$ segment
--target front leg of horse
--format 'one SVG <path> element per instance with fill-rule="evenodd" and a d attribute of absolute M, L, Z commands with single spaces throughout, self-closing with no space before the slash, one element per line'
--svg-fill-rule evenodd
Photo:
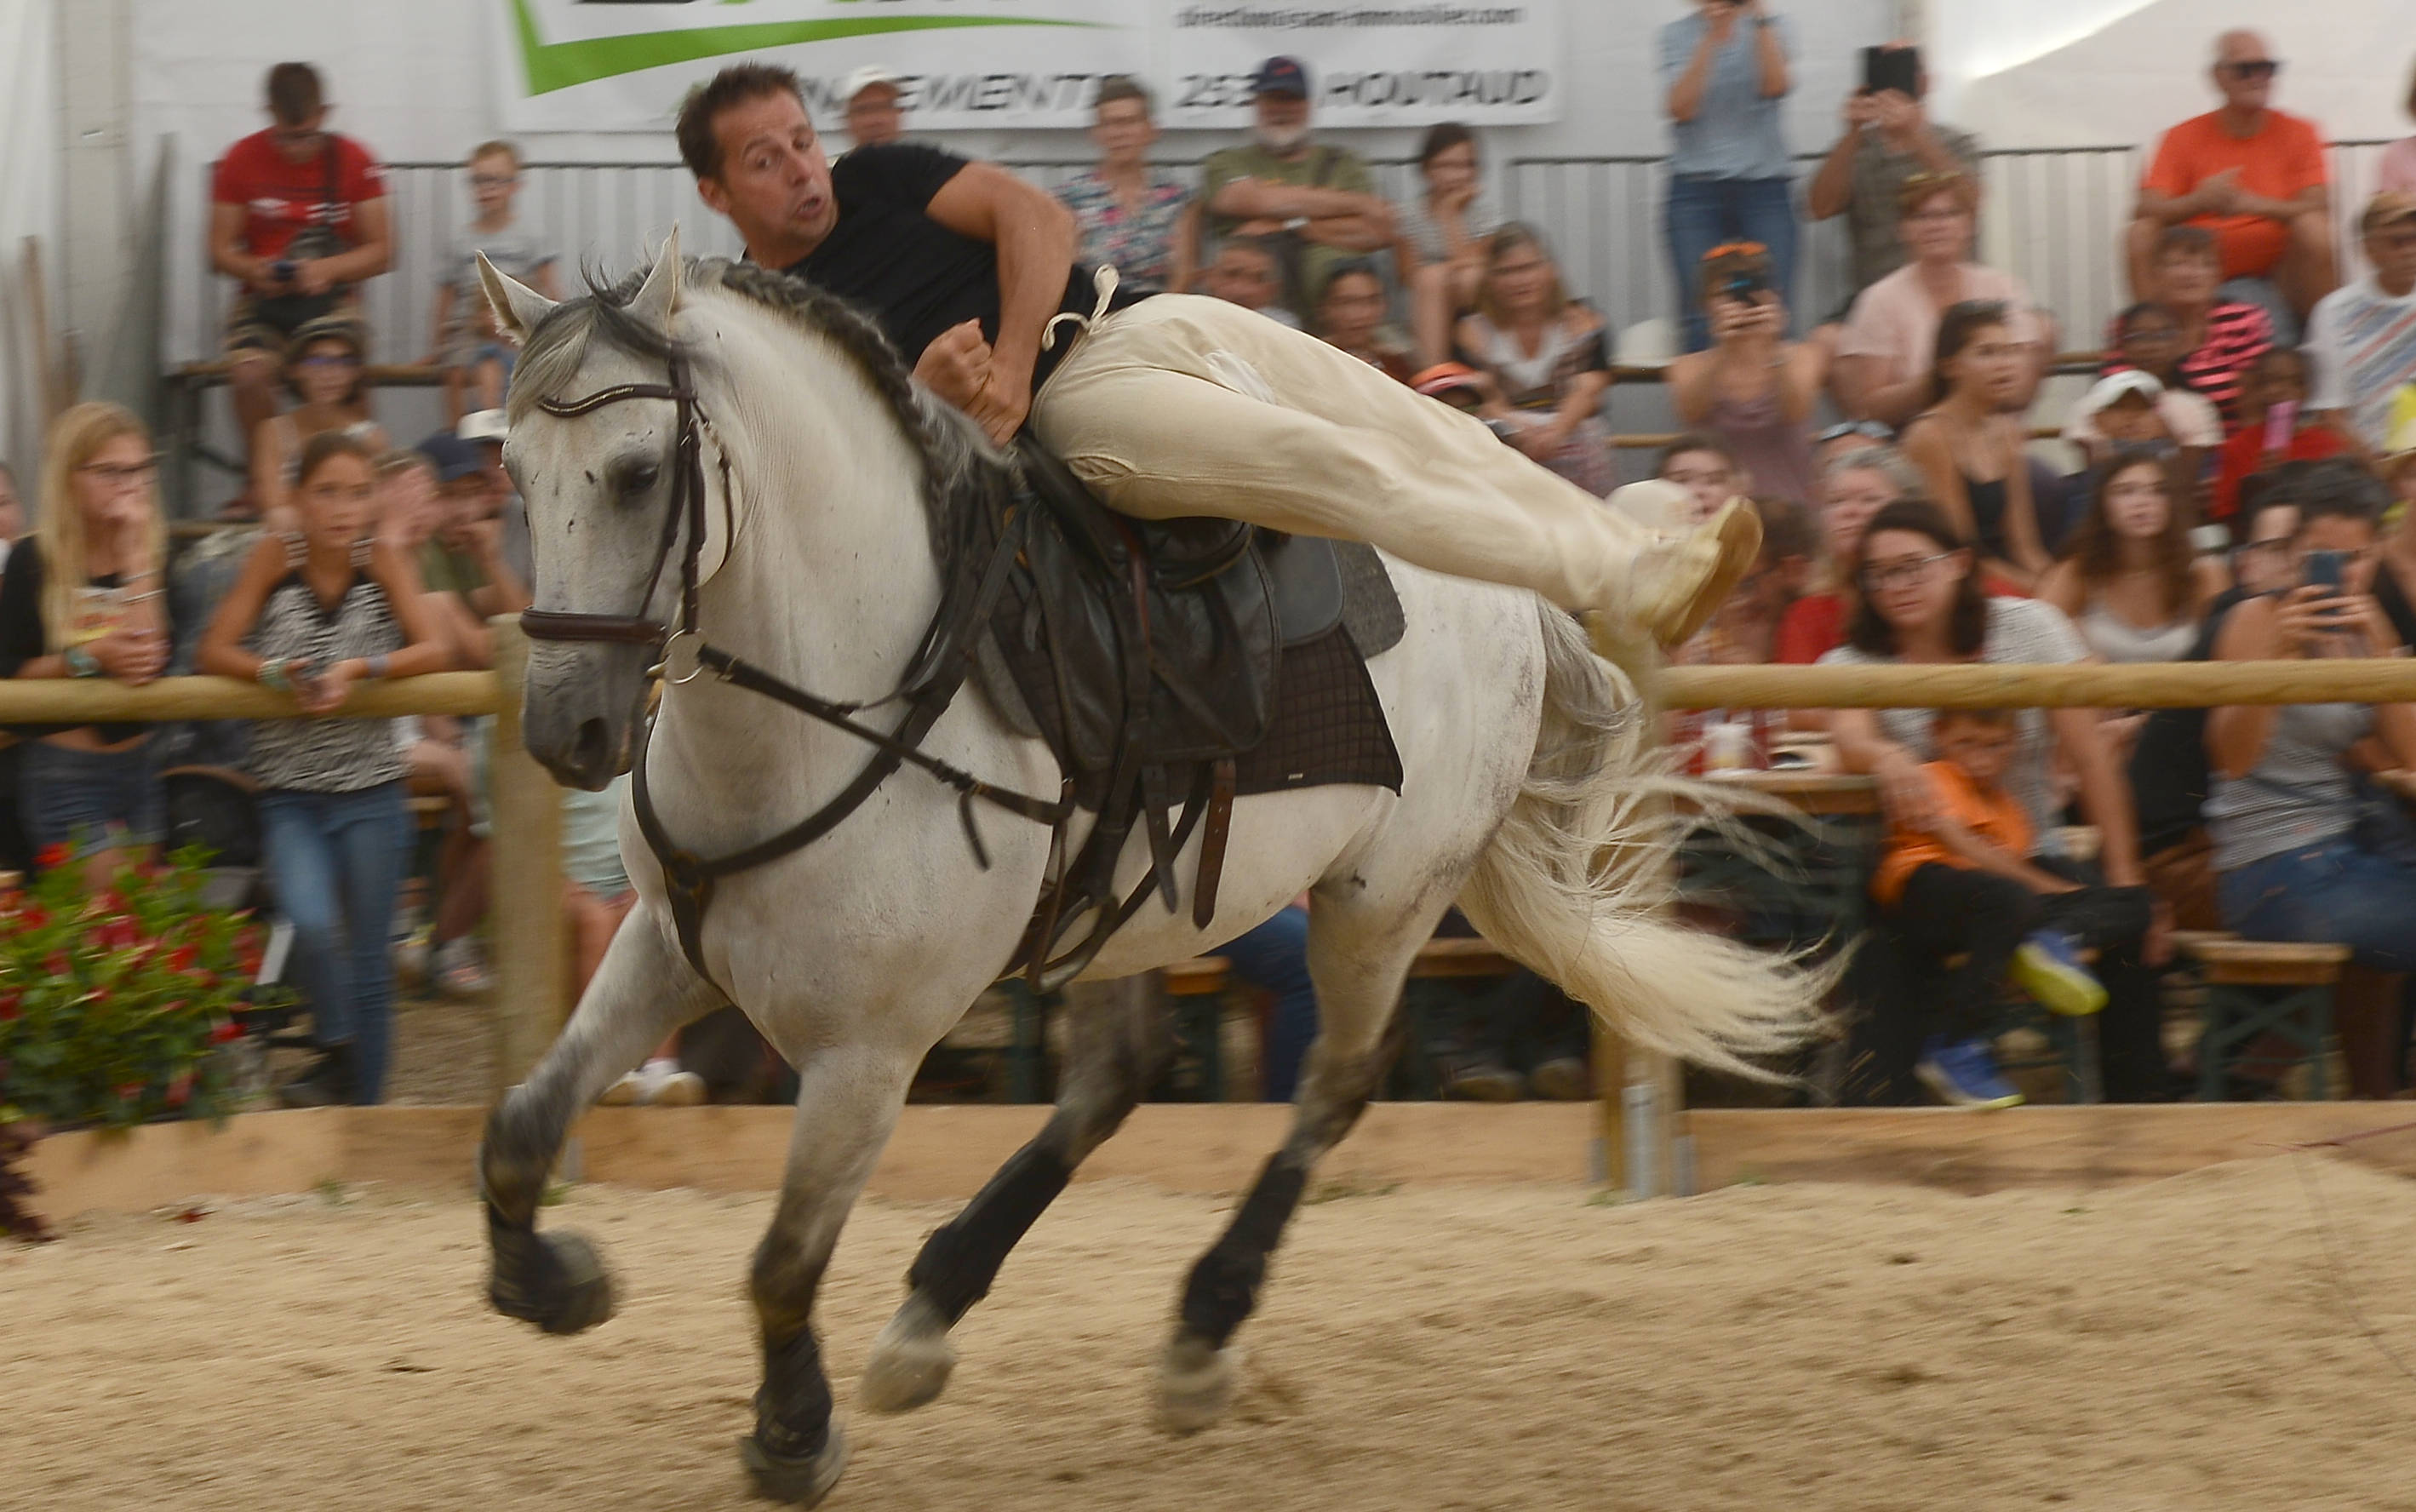
<path fill-rule="evenodd" d="M 508 1091 L 491 1112 L 479 1151 L 478 1172 L 491 1245 L 490 1301 L 498 1311 L 555 1334 L 574 1334 L 609 1320 L 615 1306 L 612 1282 L 592 1245 L 579 1233 L 539 1233 L 535 1227 L 536 1209 L 570 1124 L 609 1085 L 672 1031 L 718 1002 L 717 994 L 693 973 L 669 938 L 669 924 L 642 906 L 621 928 L 566 1028 L 528 1080 Z"/>
<path fill-rule="evenodd" d="M 817 1052 L 801 1065 L 798 1110 L 781 1199 L 752 1263 L 750 1284 L 763 1355 L 763 1379 L 754 1399 L 755 1429 L 737 1444 L 755 1492 L 770 1500 L 811 1506 L 826 1496 L 844 1470 L 848 1451 L 842 1427 L 833 1414 L 833 1399 L 812 1319 L 817 1293 L 838 1234 L 893 1129 L 920 1053 L 907 1046 L 889 1051 L 860 1045 Z"/>
<path fill-rule="evenodd" d="M 1057 1109 L 1039 1135 L 1016 1153 L 958 1216 L 930 1235 L 909 1270 L 907 1299 L 879 1337 L 858 1385 L 857 1400 L 869 1411 L 896 1414 L 925 1405 L 943 1392 L 957 1359 L 949 1330 L 986 1294 L 1009 1252 L 1065 1186 L 1081 1161 L 1114 1131 L 1165 1068 L 1172 1050 L 1168 1013 L 1144 975 L 1111 982 L 1078 984 L 1069 990 L 1066 1053 Z"/>

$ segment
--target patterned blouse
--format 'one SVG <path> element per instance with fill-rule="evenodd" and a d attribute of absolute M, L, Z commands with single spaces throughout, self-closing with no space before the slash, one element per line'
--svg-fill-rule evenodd
<path fill-rule="evenodd" d="M 1061 183 L 1055 192 L 1076 217 L 1081 234 L 1078 262 L 1114 265 L 1125 282 L 1162 291 L 1173 274 L 1177 224 L 1193 193 L 1189 187 L 1171 174 L 1152 170 L 1143 188 L 1138 213 L 1127 213 L 1113 187 L 1093 171 Z"/>
<path fill-rule="evenodd" d="M 362 553 L 356 553 L 354 578 L 332 610 L 324 608 L 301 573 L 299 538 L 288 539 L 289 574 L 267 595 L 247 645 L 267 660 L 305 656 L 320 668 L 346 659 L 390 654 L 402 648 L 406 639 L 379 584 L 366 573 Z M 306 718 L 259 721 L 253 728 L 249 770 L 264 788 L 334 794 L 356 792 L 401 779 L 405 765 L 393 737 L 391 718 Z"/>

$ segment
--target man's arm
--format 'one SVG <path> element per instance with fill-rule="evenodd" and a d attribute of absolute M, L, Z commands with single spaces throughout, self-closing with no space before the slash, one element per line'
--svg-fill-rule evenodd
<path fill-rule="evenodd" d="M 1314 222 L 1375 215 L 1382 217 L 1389 227 L 1390 208 L 1379 196 L 1338 189 L 1291 185 L 1243 175 L 1221 186 L 1207 203 L 1214 215 L 1246 220 L 1306 219 Z"/>
<path fill-rule="evenodd" d="M 1981 836 L 1941 810 L 1930 824 L 1929 833 L 1947 852 L 1976 869 L 2017 882 L 2036 894 L 2053 894 L 2078 891 L 2078 885 L 2052 875 Z"/>
<path fill-rule="evenodd" d="M 1845 212 L 1851 204 L 1852 166 L 1865 129 L 1877 119 L 1874 97 L 1857 94 L 1849 97 L 1842 113 L 1845 129 L 1826 156 L 1807 189 L 1807 212 L 1812 220 L 1827 220 Z"/>
<path fill-rule="evenodd" d="M 2078 779 L 2079 807 L 2101 834 L 2100 864 L 2109 885 L 2121 887 L 2142 885 L 2143 876 L 2139 863 L 2136 820 L 2127 777 L 2116 762 L 2096 710 L 2065 708 L 2048 711 L 2049 724 L 2058 743 Z"/>
<path fill-rule="evenodd" d="M 993 164 L 974 161 L 955 174 L 931 199 L 925 212 L 952 232 L 996 246 L 1002 306 L 997 339 L 989 351 L 987 381 L 965 408 L 1002 445 L 1020 426 L 1030 408 L 1032 378 L 1045 325 L 1059 311 L 1072 269 L 1080 234 L 1075 218 L 1052 194 Z"/>
<path fill-rule="evenodd" d="M 273 292 L 278 286 L 268 272 L 268 261 L 255 256 L 245 249 L 243 237 L 249 211 L 242 204 L 213 203 L 208 232 L 208 245 L 212 266 L 219 273 L 237 280 L 260 292 Z"/>
<path fill-rule="evenodd" d="M 2289 200 L 2275 199 L 2242 191 L 2235 195 L 2233 213 L 2288 221 L 2306 214 L 2328 214 L 2330 199 L 2328 185 L 2318 184 L 2309 187 Z"/>
<path fill-rule="evenodd" d="M 355 283 L 385 272 L 391 263 L 391 232 L 387 200 L 382 197 L 355 204 L 352 228 L 360 240 L 345 251 L 329 257 L 307 261 L 297 265 L 296 281 L 307 293 L 319 294 L 339 285 Z"/>
<path fill-rule="evenodd" d="M 1748 0 L 1746 10 L 1755 23 L 1759 93 L 1764 99 L 1783 98 L 1792 89 L 1788 61 L 1781 37 L 1781 26 L 1777 19 L 1767 14 L 1760 0 Z"/>

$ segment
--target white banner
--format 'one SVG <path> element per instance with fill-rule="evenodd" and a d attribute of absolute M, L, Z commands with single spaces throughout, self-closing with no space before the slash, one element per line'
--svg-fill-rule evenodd
<path fill-rule="evenodd" d="M 697 0 L 492 0 L 503 125 L 510 132 L 667 130 L 687 88 L 740 56 L 766 56 L 798 70 L 818 121 L 836 122 L 842 81 L 855 68 L 878 63 L 900 74 L 912 128 L 928 130 L 1086 127 L 1098 77 L 1130 73 L 1156 86 L 1166 125 L 1238 128 L 1248 120 L 1248 78 L 1265 56 L 1288 53 L 1308 66 L 1325 127 L 1415 126 L 1451 118 L 1479 125 L 1548 122 L 1562 113 L 1562 0 L 1497 5 L 1430 0 L 1364 4 L 1222 3 L 1218 0 L 746 0 L 743 8 Z"/>
<path fill-rule="evenodd" d="M 1182 127 L 1240 127 L 1249 123 L 1250 77 L 1261 61 L 1276 53 L 1299 57 L 1310 71 L 1320 127 L 1421 126 L 1452 119 L 1477 126 L 1555 121 L 1562 112 L 1563 53 L 1560 0 L 1494 5 L 1476 0 L 1373 0 L 1369 3 L 1290 3 L 1286 0 L 1160 0 L 1163 121 Z"/>
<path fill-rule="evenodd" d="M 662 131 L 671 128 L 685 92 L 732 62 L 751 56 L 780 62 L 801 74 L 815 120 L 836 129 L 843 79 L 856 68 L 876 63 L 905 76 L 904 96 L 914 126 L 927 129 L 1087 126 L 1095 80 L 1103 74 L 1146 72 L 1155 0 L 752 0 L 742 7 L 675 0 L 492 0 L 500 23 L 505 65 L 497 69 L 506 128 L 513 131 Z"/>

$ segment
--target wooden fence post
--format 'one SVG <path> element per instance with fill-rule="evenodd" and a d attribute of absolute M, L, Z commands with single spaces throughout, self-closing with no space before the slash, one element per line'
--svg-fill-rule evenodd
<path fill-rule="evenodd" d="M 525 1078 L 552 1041 L 565 1020 L 566 945 L 560 851 L 561 790 L 526 750 L 521 727 L 521 703 L 529 645 L 514 614 L 490 620 L 502 705 L 491 728 L 489 783 L 491 811 L 491 926 L 497 989 L 492 1031 L 494 1089 L 498 1095 Z"/>

